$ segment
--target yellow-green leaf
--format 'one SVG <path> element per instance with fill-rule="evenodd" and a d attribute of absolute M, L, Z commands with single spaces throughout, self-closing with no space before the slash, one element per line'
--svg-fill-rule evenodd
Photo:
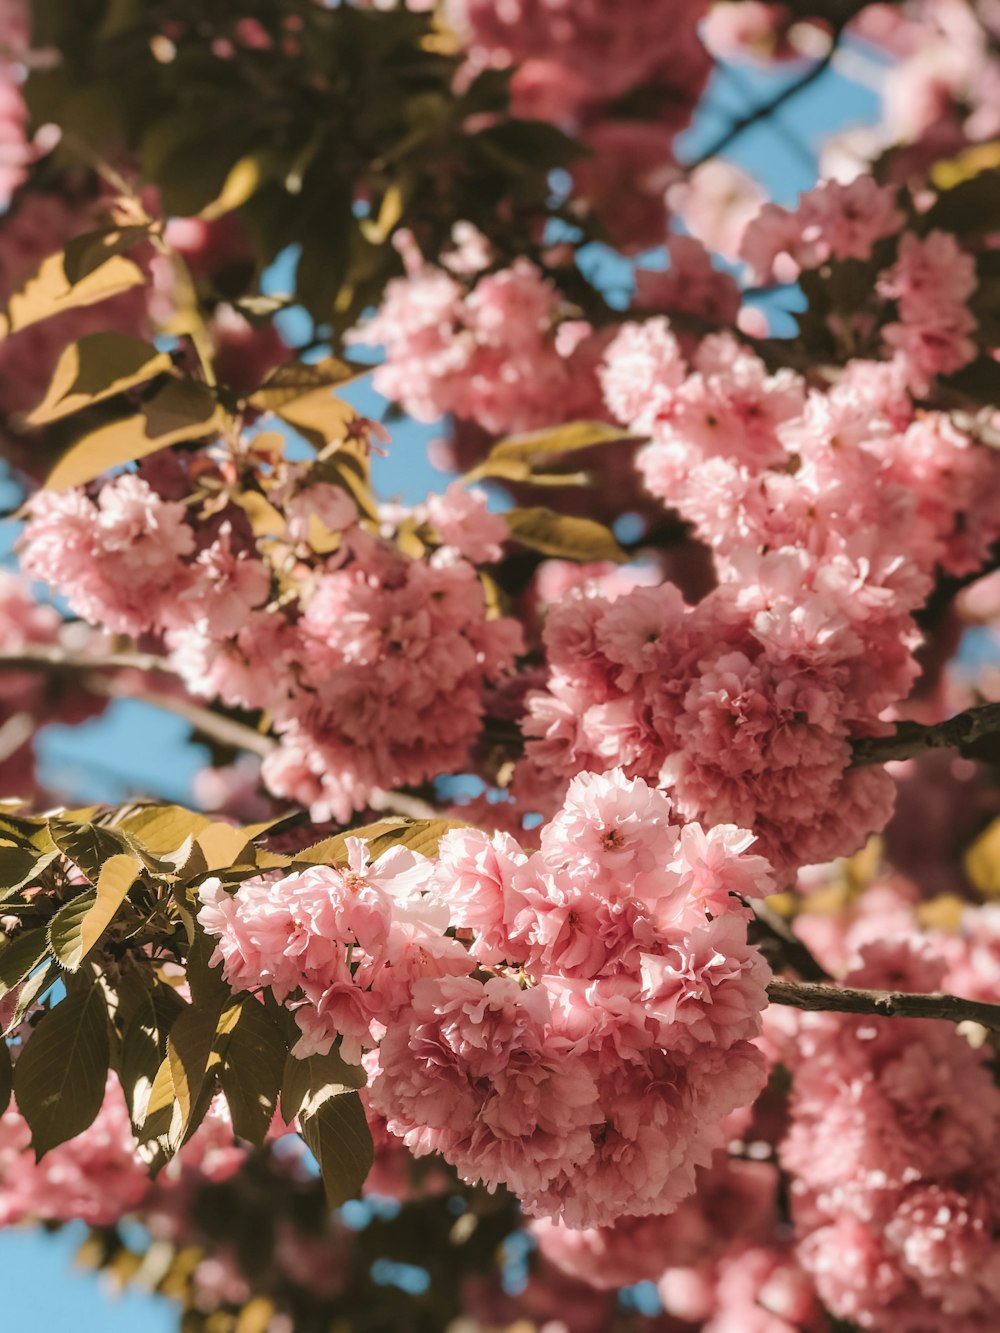
<path fill-rule="evenodd" d="M 221 430 L 225 422 L 225 415 L 207 386 L 189 380 L 177 379 L 166 384 L 136 412 L 89 432 L 72 444 L 55 465 L 45 481 L 46 488 L 57 490 L 87 483 L 109 469 L 143 457 L 160 449 L 179 442 L 203 438 Z"/>
<path fill-rule="evenodd" d="M 609 529 L 602 524 L 590 519 L 560 514 L 542 506 L 511 510 L 504 514 L 511 538 L 546 555 L 583 563 L 606 561 L 625 562 L 628 558 Z"/>
<path fill-rule="evenodd" d="M 342 1058 L 338 1046 L 334 1045 L 329 1053 L 300 1059 L 290 1054 L 285 1061 L 280 1093 L 281 1114 L 288 1124 L 298 1116 L 312 1114 L 328 1099 L 365 1087 L 367 1078 L 364 1068 L 359 1065 L 349 1065 Z"/>
<path fill-rule="evenodd" d="M 154 378 L 172 368 L 171 357 L 145 341 L 117 332 L 109 331 L 89 335 L 68 347 L 60 357 L 44 401 L 25 418 L 33 426 L 51 423 Z"/>
<path fill-rule="evenodd" d="M 966 850 L 964 858 L 965 870 L 971 882 L 980 893 L 988 899 L 1000 898 L 1000 819 L 995 819 L 977 839 Z"/>
<path fill-rule="evenodd" d="M 238 1136 L 258 1146 L 262 1144 L 270 1128 L 277 1105 L 288 1048 L 281 1030 L 263 1004 L 252 998 L 243 1002 L 238 1019 L 231 1033 L 222 1062 L 220 1081 L 230 1111 L 234 1129 Z"/>
<path fill-rule="evenodd" d="M 201 209 L 199 216 L 207 220 L 212 221 L 241 206 L 259 189 L 265 178 L 263 155 L 254 153 L 240 158 L 230 169 L 220 192 L 216 199 Z"/>
<path fill-rule="evenodd" d="M 19 933 L 8 943 L 0 947 L 0 998 L 4 997 L 26 978 L 49 954 L 49 944 L 44 927 L 37 927 Z"/>
<path fill-rule="evenodd" d="M 100 869 L 95 890 L 81 895 L 60 909 L 50 925 L 50 938 L 54 953 L 68 970 L 76 971 L 112 921 L 143 869 L 141 862 L 133 855 L 119 854 L 109 858 Z"/>
<path fill-rule="evenodd" d="M 5 317 L 0 317 L 0 337 L 78 307 L 99 303 L 145 282 L 145 278 L 136 264 L 120 255 L 113 256 L 72 284 L 65 273 L 63 256 L 61 252 L 45 259 L 37 271 L 8 300 Z"/>
<path fill-rule="evenodd" d="M 115 826 L 131 837 L 154 856 L 160 858 L 167 858 L 178 852 L 185 844 L 189 837 L 195 837 L 212 824 L 211 818 L 177 805 L 151 805 L 137 810 Z"/>
<path fill-rule="evenodd" d="M 600 422 L 583 421 L 507 438 L 494 445 L 486 459 L 468 474 L 467 481 L 492 476 L 513 480 L 523 480 L 535 463 L 561 455 L 604 444 L 632 442 L 639 438 L 618 427 Z"/>
<path fill-rule="evenodd" d="M 150 238 L 151 223 L 105 228 L 72 238 L 66 245 L 63 258 L 63 265 L 66 278 L 72 283 L 77 283 L 98 269 L 110 258 L 124 253 Z"/>

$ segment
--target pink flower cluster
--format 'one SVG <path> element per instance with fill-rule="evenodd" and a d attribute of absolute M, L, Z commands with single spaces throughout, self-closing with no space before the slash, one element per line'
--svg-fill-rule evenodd
<path fill-rule="evenodd" d="M 993 1327 L 1000 1294 L 1000 1187 L 994 1151 L 1000 1126 L 1000 1094 L 986 1065 L 986 1050 L 975 1050 L 961 1033 L 944 1023 L 800 1015 L 789 1059 L 794 1073 L 790 1129 L 781 1149 L 782 1165 L 793 1175 L 791 1198 L 799 1258 L 831 1313 L 864 1327 L 915 1333 L 942 1326 L 981 1333 Z M 845 977 L 845 984 L 933 991 L 941 985 L 944 969 L 911 941 L 872 944 L 862 951 L 861 965 Z"/>
<path fill-rule="evenodd" d="M 431 422 L 448 413 L 475 422 L 494 435 L 525 432 L 576 418 L 587 418 L 599 411 L 600 395 L 595 373 L 602 343 L 587 323 L 569 318 L 565 299 L 530 260 L 520 257 L 509 267 L 475 278 L 455 256 L 444 258 L 457 272 L 423 262 L 404 238 L 408 274 L 389 283 L 380 309 L 351 335 L 353 342 L 383 343 L 387 360 L 374 371 L 373 387 L 418 420 Z"/>
<path fill-rule="evenodd" d="M 226 978 L 235 990 L 254 990 L 266 986 L 293 1010 L 302 1035 L 294 1051 L 301 1058 L 328 1051 L 339 1037 L 344 1058 L 357 1064 L 363 1051 L 372 1049 L 387 1026 L 408 1002 L 412 985 L 421 977 L 465 975 L 475 965 L 465 947 L 445 934 L 449 923 L 446 907 L 425 894 L 432 863 L 402 848 L 391 849 L 370 866 L 366 846 L 359 838 L 348 838 L 349 863 L 343 870 L 320 865 L 286 877 L 271 876 L 246 881 L 234 897 L 214 878 L 202 885 L 200 922 L 219 942 L 212 960 L 222 962 Z"/>
<path fill-rule="evenodd" d="M 358 532 L 347 547 L 353 559 L 319 577 L 284 652 L 287 700 L 271 699 L 282 747 L 264 761 L 263 776 L 272 791 L 310 805 L 314 818 L 347 819 L 375 790 L 419 782 L 460 768 L 482 725 L 485 686 L 510 671 L 522 647 L 520 627 L 512 618 L 488 619 L 484 591 L 473 566 L 444 547 L 428 561 L 414 560 Z M 250 626 L 238 636 L 266 654 L 257 630 Z M 270 671 L 283 669 L 272 660 Z"/>
<path fill-rule="evenodd" d="M 148 1165 L 134 1137 L 118 1077 L 109 1074 L 104 1102 L 93 1124 L 80 1135 L 50 1150 L 38 1162 L 30 1149 L 30 1127 L 13 1104 L 0 1117 L 0 1226 L 9 1226 L 28 1219 L 45 1222 L 81 1220 L 93 1226 L 111 1225 L 155 1199 L 162 1201 L 193 1175 L 203 1180 L 221 1180 L 234 1173 L 245 1160 L 245 1150 L 235 1143 L 231 1124 L 222 1100 L 215 1101 L 201 1126 L 153 1187 L 150 1180 Z"/>
<path fill-rule="evenodd" d="M 886 325 L 882 332 L 887 346 L 895 351 L 906 371 L 908 381 L 916 394 L 926 393 L 934 376 L 955 372 L 974 359 L 977 346 L 970 336 L 977 324 L 967 304 L 977 287 L 976 265 L 973 256 L 965 252 L 951 234 L 933 230 L 922 239 L 909 231 L 901 237 L 897 262 L 883 277 L 880 292 L 896 302 L 897 321 Z"/>
<path fill-rule="evenodd" d="M 609 405 L 619 418 L 652 438 L 638 460 L 651 491 L 689 520 L 715 554 L 719 586 L 690 608 L 671 584 L 637 590 L 611 601 L 585 589 L 551 610 L 544 634 L 550 676 L 545 691 L 528 695 L 528 756 L 544 772 L 561 776 L 622 763 L 627 772 L 669 785 L 685 817 L 736 823 L 753 830 L 776 867 L 786 869 L 848 853 L 889 816 L 893 783 L 883 769 L 850 769 L 852 738 L 879 732 L 882 712 L 906 695 L 917 673 L 913 613 L 929 594 L 936 564 L 955 573 L 976 569 L 997 536 L 998 461 L 937 413 L 915 414 L 894 367 L 853 362 L 836 388 L 811 391 L 789 370 L 774 374 L 726 333 L 705 338 L 689 364 L 665 320 L 625 326 L 608 350 L 604 382 Z"/>
<path fill-rule="evenodd" d="M 879 185 L 871 175 L 861 175 L 846 185 L 834 180 L 823 181 L 800 196 L 797 208 L 793 212 L 771 202 L 764 205 L 743 232 L 740 251 L 759 281 L 794 281 L 800 269 L 816 269 L 830 260 L 867 260 L 877 242 L 900 231 L 906 220 L 897 205 L 896 189 Z"/>
<path fill-rule="evenodd" d="M 622 1215 L 666 1214 L 694 1188 L 695 1173 L 722 1141 L 722 1120 L 761 1090 L 765 1066 L 752 1041 L 759 1029 L 769 971 L 746 937 L 744 895 L 761 896 L 771 887 L 767 862 L 746 852 L 750 839 L 737 829 L 678 826 L 666 796 L 617 772 L 576 778 L 558 815 L 539 831 L 539 851 L 530 856 L 512 836 L 460 829 L 444 836 L 436 863 L 396 849 L 369 866 L 356 842 L 348 869 L 309 869 L 280 881 L 248 881 L 230 898 L 218 885 L 204 890 L 201 923 L 215 937 L 228 981 L 238 987 L 269 985 L 294 1011 L 303 1035 L 299 1054 L 328 1049 L 339 1033 L 348 1059 L 379 1043 L 369 1106 L 416 1156 L 438 1151 L 466 1180 L 512 1188 L 532 1215 L 561 1216 L 571 1226 L 603 1225 Z"/>

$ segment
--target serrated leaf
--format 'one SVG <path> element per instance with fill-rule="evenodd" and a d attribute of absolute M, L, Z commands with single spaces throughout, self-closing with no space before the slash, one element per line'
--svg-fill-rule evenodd
<path fill-rule="evenodd" d="M 142 873 L 143 865 L 134 855 L 120 854 L 109 858 L 100 869 L 95 890 L 81 895 L 62 907 L 51 922 L 49 934 L 54 953 L 69 971 L 77 970 L 114 918 L 132 886 Z"/>
<path fill-rule="evenodd" d="M 53 958 L 49 958 L 27 976 L 17 989 L 16 1002 L 4 1030 L 5 1037 L 11 1035 L 21 1023 L 33 1004 L 42 999 L 47 991 L 60 977 L 61 971 L 57 962 Z"/>
<path fill-rule="evenodd" d="M 33 1148 L 38 1159 L 60 1143 L 80 1135 L 94 1121 L 103 1102 L 109 1061 L 108 1019 L 104 994 L 95 983 L 70 993 L 41 1018 L 24 1047 L 15 1066 L 13 1085 L 19 1109 L 31 1129 Z"/>
<path fill-rule="evenodd" d="M 0 998 L 9 993 L 33 971 L 49 953 L 50 947 L 44 927 L 37 927 L 17 934 L 11 942 L 0 948 Z"/>
<path fill-rule="evenodd" d="M 207 386 L 185 379 L 175 379 L 167 383 L 136 411 L 90 431 L 74 442 L 52 468 L 44 483 L 46 488 L 56 490 L 85 484 L 109 469 L 137 460 L 172 444 L 204 438 L 220 431 L 225 424 L 226 416 Z"/>
<path fill-rule="evenodd" d="M 8 300 L 5 317 L 0 317 L 0 338 L 40 321 L 62 314 L 69 310 L 98 303 L 144 283 L 145 279 L 137 265 L 118 254 L 105 261 L 77 282 L 71 283 L 65 272 L 62 252 L 46 257 L 35 273 Z"/>
<path fill-rule="evenodd" d="M 103 864 L 114 856 L 131 854 L 132 849 L 127 840 L 115 830 L 87 822 L 74 823 L 64 818 L 54 818 L 49 821 L 49 831 L 54 842 L 61 852 L 78 867 L 91 883 L 96 885 Z"/>
<path fill-rule="evenodd" d="M 542 506 L 509 510 L 504 515 L 511 538 L 546 555 L 584 563 L 610 561 L 621 563 L 628 559 L 609 528 L 593 520 L 561 514 Z"/>
<path fill-rule="evenodd" d="M 315 1113 L 300 1116 L 300 1134 L 318 1162 L 328 1204 L 336 1208 L 358 1194 L 371 1168 L 374 1158 L 372 1138 L 363 1106 L 357 1093 L 348 1093 L 323 1101 Z"/>
<path fill-rule="evenodd" d="M 375 836 L 370 843 L 370 854 L 373 861 L 392 847 L 402 846 L 418 854 L 428 857 L 434 857 L 437 853 L 441 838 L 451 830 L 468 827 L 463 821 L 441 819 L 439 820 L 417 820 L 401 828 L 388 830 Z"/>
<path fill-rule="evenodd" d="M 160 860 L 174 860 L 185 846 L 188 839 L 196 837 L 213 823 L 209 817 L 177 805 L 153 805 L 137 809 L 114 826 L 125 833 L 141 847 Z"/>
<path fill-rule="evenodd" d="M 172 988 L 156 982 L 133 1012 L 123 1034 L 121 1046 L 119 1075 L 133 1125 L 137 1133 L 143 1126 L 152 1087 L 166 1054 L 167 1034 L 184 1007 L 184 1003 Z"/>
<path fill-rule="evenodd" d="M 112 331 L 88 335 L 70 346 L 62 353 L 43 401 L 25 418 L 30 425 L 38 426 L 62 419 L 173 369 L 171 358 L 143 340 Z"/>
<path fill-rule="evenodd" d="M 166 1053 L 155 1076 L 149 1095 L 140 1136 L 142 1143 L 154 1144 L 165 1158 L 174 1155 L 197 1127 L 207 1110 L 214 1081 L 210 1074 L 220 1061 L 215 1046 L 221 1009 L 187 1005 L 172 1024 L 167 1037 Z"/>
<path fill-rule="evenodd" d="M 239 1019 L 231 1033 L 220 1070 L 220 1082 L 227 1101 L 236 1135 L 258 1146 L 264 1142 L 276 1110 L 288 1048 L 282 1032 L 262 1004 L 252 998 L 242 1003 Z"/>
<path fill-rule="evenodd" d="M 285 1121 L 290 1124 L 298 1115 L 314 1113 L 324 1101 L 364 1087 L 368 1078 L 362 1066 L 347 1064 L 336 1044 L 327 1055 L 316 1055 L 300 1059 L 290 1054 L 285 1061 L 281 1082 L 280 1096 L 281 1112 Z"/>
<path fill-rule="evenodd" d="M 0 902 L 35 879 L 56 857 L 58 853 L 54 851 L 43 853 L 34 848 L 4 844 L 0 848 Z"/>

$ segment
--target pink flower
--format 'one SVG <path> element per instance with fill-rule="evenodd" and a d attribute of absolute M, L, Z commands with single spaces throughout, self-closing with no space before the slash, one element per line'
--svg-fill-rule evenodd
<path fill-rule="evenodd" d="M 473 564 L 490 563 L 500 559 L 503 544 L 507 537 L 507 524 L 501 515 L 488 512 L 486 496 L 480 491 L 471 489 L 456 481 L 449 484 L 444 493 L 429 496 L 427 502 L 428 517 L 438 532 L 443 542 L 455 549 L 459 555 Z"/>

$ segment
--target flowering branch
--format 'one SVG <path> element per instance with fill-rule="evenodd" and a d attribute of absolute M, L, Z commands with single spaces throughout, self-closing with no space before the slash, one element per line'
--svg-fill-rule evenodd
<path fill-rule="evenodd" d="M 827 1011 L 889 1017 L 941 1020 L 956 1023 L 971 1021 L 993 1030 L 1000 1030 L 1000 1005 L 969 1000 L 942 993 L 925 994 L 841 987 L 812 982 L 776 980 L 767 987 L 770 1003 L 786 1005 L 809 1011 Z"/>
<path fill-rule="evenodd" d="M 858 739 L 854 744 L 854 766 L 865 766 L 915 757 L 930 749 L 955 748 L 962 750 L 989 736 L 1000 734 L 1000 703 L 989 703 L 966 710 L 943 722 L 931 725 L 908 722 L 899 723 L 892 735 Z"/>

